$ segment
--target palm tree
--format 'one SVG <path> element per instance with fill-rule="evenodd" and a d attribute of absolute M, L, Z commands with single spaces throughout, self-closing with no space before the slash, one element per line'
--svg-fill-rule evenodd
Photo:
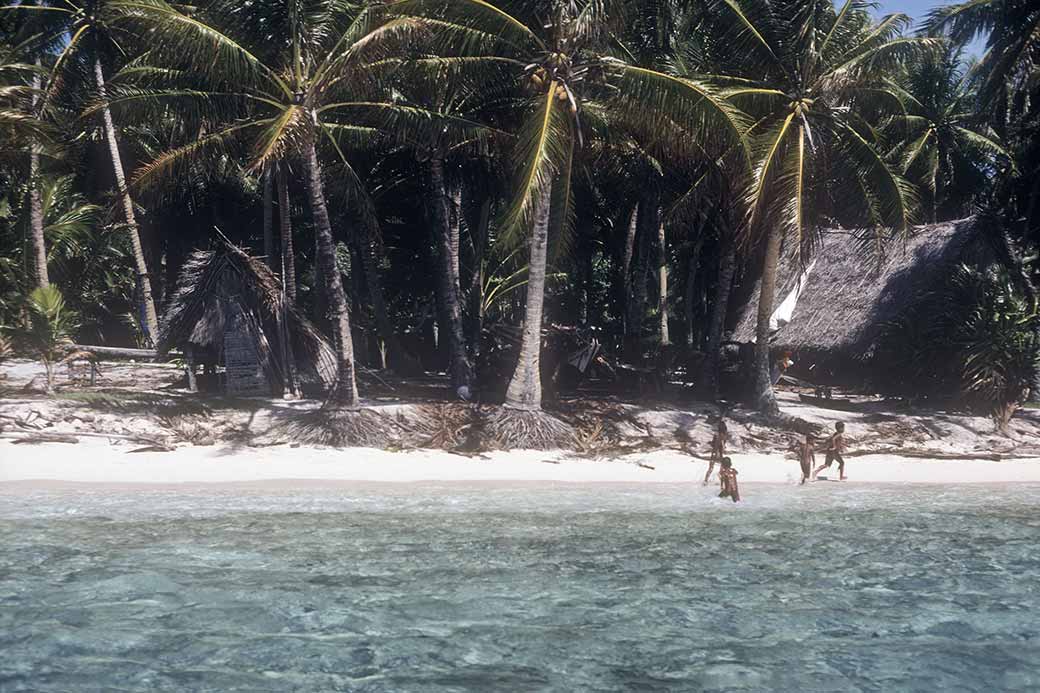
<path fill-rule="evenodd" d="M 421 28 L 418 19 L 399 18 L 384 22 L 377 8 L 349 5 L 323 0 L 303 6 L 298 0 L 288 3 L 261 3 L 246 8 L 235 2 L 218 2 L 198 17 L 183 13 L 159 0 L 135 4 L 138 19 L 152 28 L 153 48 L 148 61 L 173 75 L 156 88 L 135 88 L 111 95 L 110 104 L 164 105 L 186 103 L 205 112 L 208 132 L 191 143 L 169 151 L 139 171 L 134 182 L 144 187 L 208 152 L 244 144 L 249 150 L 248 161 L 256 169 L 273 160 L 301 163 L 316 236 L 318 264 L 330 315 L 337 356 L 337 380 L 326 401 L 329 407 L 353 412 L 359 408 L 349 310 L 337 259 L 336 243 L 327 205 L 319 147 L 333 153 L 348 197 L 365 223 L 371 223 L 373 211 L 361 179 L 350 164 L 344 150 L 355 141 L 391 133 L 403 139 L 427 136 L 429 128 L 459 128 L 457 123 L 389 100 L 372 64 L 385 57 L 387 47 L 415 35 Z M 236 29 L 241 39 L 217 28 L 218 19 Z M 248 47 L 250 43 L 267 45 L 266 57 Z M 190 83 L 178 84 L 181 69 L 190 74 Z M 272 40 L 281 50 L 269 50 Z M 258 23 L 256 12 L 267 18 Z"/>
<path fill-rule="evenodd" d="M 936 39 L 899 37 L 909 18 L 893 14 L 874 24 L 861 0 L 848 0 L 839 8 L 808 0 L 781 0 L 766 4 L 743 0 L 729 0 L 717 4 L 711 35 L 730 44 L 733 57 L 722 78 L 730 83 L 729 98 L 756 119 L 750 133 L 757 163 L 745 195 L 748 233 L 765 241 L 757 315 L 756 350 L 752 403 L 759 409 L 772 414 L 779 413 L 770 375 L 770 321 L 773 314 L 778 262 L 784 242 L 810 251 L 822 222 L 847 222 L 906 231 L 910 224 L 915 195 L 898 170 L 883 157 L 869 123 L 870 113 L 900 100 L 885 77 L 909 59 L 939 47 Z"/>
<path fill-rule="evenodd" d="M 478 124 L 485 98 L 502 71 L 491 69 L 485 64 L 477 71 L 463 59 L 454 60 L 426 54 L 413 47 L 413 55 L 380 61 L 379 68 L 399 65 L 394 74 L 395 90 L 401 93 L 407 103 L 440 116 L 471 123 L 474 132 L 482 136 L 460 141 L 445 133 L 431 132 L 431 140 L 414 142 L 407 148 L 422 165 L 420 188 L 426 217 L 432 227 L 437 257 L 436 291 L 439 308 L 440 335 L 447 346 L 451 391 L 462 399 L 469 399 L 475 375 L 465 334 L 460 254 L 463 219 L 463 166 L 486 152 L 489 138 L 503 138 L 505 133 Z"/>
<path fill-rule="evenodd" d="M 971 73 L 965 70 L 960 58 L 960 49 L 950 46 L 941 54 L 928 55 L 909 63 L 894 81 L 893 89 L 900 97 L 905 110 L 896 114 L 879 129 L 891 148 L 889 156 L 897 162 L 904 176 L 921 184 L 923 206 L 930 211 L 931 221 L 965 215 L 970 205 L 988 186 L 992 170 L 1008 156 L 994 131 L 975 110 L 978 94 Z"/>
<path fill-rule="evenodd" d="M 78 316 L 67 307 L 60 291 L 54 286 L 36 287 L 29 296 L 27 301 L 30 318 L 30 327 L 23 336 L 44 364 L 46 372 L 46 390 L 49 395 L 54 392 L 54 366 L 58 362 L 65 347 L 72 342 L 72 338 L 78 327 Z"/>
<path fill-rule="evenodd" d="M 1036 58 L 1040 49 L 1040 7 L 1029 0 L 974 0 L 936 9 L 930 15 L 928 29 L 931 33 L 946 34 L 956 45 L 962 46 L 980 35 L 986 35 L 986 52 L 971 71 L 980 81 L 978 109 L 990 116 L 990 123 L 1001 136 L 1013 158 L 1014 166 L 998 172 L 993 198 L 984 209 L 986 215 L 1000 221 L 989 229 L 995 236 L 1004 262 L 1025 295 L 1035 300 L 1040 282 L 1036 265 L 1030 270 L 1008 235 L 1008 227 L 1017 227 L 1020 242 L 1035 249 L 1040 246 L 1037 220 L 1040 216 L 1040 114 L 1036 105 L 1040 92 L 1040 64 Z M 1040 401 L 1040 352 L 1034 355 L 1031 394 L 1032 401 Z M 1040 320 L 1034 320 L 1034 343 L 1040 350 Z"/>
<path fill-rule="evenodd" d="M 1040 6 L 1031 0 L 972 0 L 962 3 L 938 7 L 929 14 L 928 28 L 932 33 L 947 34 L 957 45 L 964 45 L 979 36 L 986 35 L 986 52 L 974 70 L 984 78 L 981 89 L 982 103 L 996 105 L 996 100 L 1009 86 L 1020 84 L 1037 71 L 1037 53 L 1040 49 Z"/>
<path fill-rule="evenodd" d="M 41 287 L 48 287 L 47 253 L 43 229 L 43 218 L 39 192 L 41 144 L 45 136 L 46 127 L 40 117 L 41 77 L 43 71 L 38 58 L 34 64 L 23 62 L 21 57 L 31 52 L 29 40 L 12 46 L 0 45 L 0 131 L 7 146 L 25 146 L 29 151 L 29 174 L 27 183 L 30 212 L 30 234 L 36 283 Z"/>
<path fill-rule="evenodd" d="M 50 100 L 55 92 L 67 84 L 80 84 L 81 80 L 70 74 L 74 67 L 86 67 L 92 76 L 98 98 L 105 103 L 107 90 L 106 71 L 103 63 L 107 50 L 124 51 L 117 40 L 121 27 L 133 10 L 134 3 L 117 0 L 67 0 L 58 6 L 17 4 L 5 6 L 3 10 L 29 12 L 40 15 L 42 30 L 38 39 L 39 46 L 62 46 L 45 90 L 44 98 Z M 151 281 L 141 242 L 133 201 L 126 183 L 125 171 L 120 152 L 117 129 L 110 109 L 105 105 L 100 108 L 105 136 L 127 229 L 132 241 L 143 320 L 149 340 L 153 340 L 158 331 L 158 320 L 152 293 Z"/>
<path fill-rule="evenodd" d="M 512 200 L 502 218 L 501 227 L 506 234 L 526 234 L 528 250 L 528 280 L 519 358 L 505 395 L 504 407 L 490 422 L 489 431 L 505 446 L 552 446 L 571 434 L 559 421 L 543 413 L 540 367 L 542 325 L 551 219 L 559 233 L 568 221 L 572 201 L 571 178 L 575 155 L 583 144 L 583 112 L 604 111 L 604 98 L 617 113 L 638 114 L 646 131 L 683 124 L 687 137 L 740 140 L 741 123 L 735 112 L 697 81 L 679 79 L 646 67 L 637 67 L 602 49 L 615 40 L 624 24 L 624 3 L 614 2 L 548 0 L 521 5 L 514 14 L 482 0 L 407 0 L 396 6 L 396 11 L 430 18 L 441 28 L 448 49 L 510 66 L 513 78 L 526 93 L 519 101 L 521 124 L 518 128 L 512 164 L 517 176 Z"/>

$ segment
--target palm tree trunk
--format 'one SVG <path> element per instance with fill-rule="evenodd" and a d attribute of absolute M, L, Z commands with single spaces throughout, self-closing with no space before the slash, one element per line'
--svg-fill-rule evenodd
<path fill-rule="evenodd" d="M 484 313 L 484 298 L 483 294 L 484 280 L 484 257 L 487 244 L 488 231 L 491 213 L 491 204 L 492 198 L 488 194 L 481 205 L 474 243 L 474 268 L 469 290 L 470 316 L 470 329 L 469 346 L 474 359 L 480 354 Z"/>
<path fill-rule="evenodd" d="M 273 220 L 273 171 L 271 165 L 266 165 L 263 171 L 263 237 L 264 255 L 268 267 L 273 271 L 277 271 L 277 266 L 274 255 Z"/>
<path fill-rule="evenodd" d="M 637 203 L 631 210 L 628 223 L 623 241 L 621 269 L 621 292 L 619 304 L 619 311 L 622 317 L 623 325 L 623 339 L 627 345 L 631 327 L 629 321 L 629 299 L 631 292 L 631 269 L 638 229 L 638 216 L 639 208 Z"/>
<path fill-rule="evenodd" d="M 131 238 L 134 259 L 136 268 L 138 288 L 144 315 L 144 326 L 147 330 L 149 342 L 154 343 L 158 334 L 158 319 L 152 293 L 150 278 L 143 250 L 138 226 L 133 209 L 133 202 L 126 184 L 124 170 L 119 149 L 117 135 L 110 109 L 106 104 L 102 110 L 106 139 L 122 204 L 126 222 Z M 100 59 L 95 57 L 94 70 L 97 89 L 102 100 L 107 98 L 104 76 Z"/>
<path fill-rule="evenodd" d="M 308 131 L 308 137 L 304 144 L 304 158 L 307 171 L 306 179 L 317 240 L 318 259 L 324 284 L 324 294 L 328 303 L 334 337 L 337 365 L 337 379 L 328 396 L 326 404 L 340 408 L 355 409 L 359 406 L 352 338 L 348 305 L 336 259 L 336 250 L 322 184 L 322 174 L 313 139 L 313 132 Z"/>
<path fill-rule="evenodd" d="M 328 302 L 326 296 L 325 288 L 326 284 L 324 279 L 320 257 L 320 240 L 317 234 L 315 234 L 314 264 L 313 297 L 313 301 L 314 321 L 321 326 L 325 326 L 328 321 Z"/>
<path fill-rule="evenodd" d="M 507 408 L 529 411 L 541 410 L 540 352 L 541 346 L 541 332 L 546 274 L 551 189 L 545 191 L 537 202 L 532 229 L 529 240 L 529 261 L 525 311 L 519 359 L 506 393 L 505 404 Z"/>
<path fill-rule="evenodd" d="M 439 160 L 441 175 L 445 182 L 445 186 L 450 195 L 450 211 L 449 238 L 451 269 L 454 280 L 456 294 L 461 296 L 460 249 L 460 234 L 462 215 L 462 187 L 457 181 L 448 179 L 444 174 L 443 160 Z"/>
<path fill-rule="evenodd" d="M 716 292 L 709 319 L 709 329 L 706 350 L 706 356 L 697 385 L 714 400 L 718 395 L 718 378 L 720 351 L 736 264 L 736 246 L 732 239 L 720 238 L 723 248 L 718 270 Z"/>
<path fill-rule="evenodd" d="M 367 308 L 364 303 L 365 290 L 361 256 L 361 251 L 355 238 L 349 245 L 349 272 L 346 277 L 352 287 L 348 296 L 351 302 L 352 332 L 354 339 L 355 359 L 357 363 L 366 364 L 373 363 L 370 353 L 370 331 L 368 327 L 368 319 Z M 377 364 L 379 368 L 386 369 L 386 364 L 384 355 L 385 349 L 380 346 L 377 339 L 376 347 L 381 357 Z"/>
<path fill-rule="evenodd" d="M 449 190 L 446 182 L 443 159 L 433 158 L 429 162 L 430 188 L 428 202 L 430 215 L 438 245 L 438 292 L 443 303 L 443 317 L 446 324 L 442 326 L 441 333 L 448 347 L 450 377 L 452 390 L 464 399 L 468 399 L 474 373 L 466 349 L 462 317 L 458 253 L 459 247 L 459 229 L 458 220 L 461 209 L 457 210 L 452 220 L 452 208 L 454 201 L 449 195 Z"/>
<path fill-rule="evenodd" d="M 50 286 L 47 264 L 47 257 L 44 232 L 44 216 L 40 189 L 41 181 L 39 171 L 39 147 L 34 138 L 30 151 L 29 193 L 30 213 L 30 235 L 37 285 L 41 287 Z M 35 115 L 41 81 L 39 75 L 33 75 L 32 111 Z M 38 58 L 36 64 L 41 65 Z"/>
<path fill-rule="evenodd" d="M 659 298 L 658 307 L 660 322 L 660 345 L 670 345 L 668 317 L 668 281 L 667 258 L 667 250 L 664 221 L 658 224 L 657 244 L 658 248 L 658 278 Z"/>
<path fill-rule="evenodd" d="M 652 248 L 658 232 L 659 212 L 655 191 L 648 191 L 640 201 L 636 217 L 637 227 L 634 248 L 634 266 L 629 283 L 627 311 L 628 317 L 626 325 L 627 333 L 624 352 L 626 360 L 632 363 L 639 363 L 642 359 L 643 322 L 645 317 L 647 305 L 647 294 Z"/>
<path fill-rule="evenodd" d="M 634 209 L 625 206 L 619 213 L 613 225 L 616 235 L 609 247 L 612 263 L 611 284 L 610 296 L 612 303 L 610 314 L 620 317 L 621 323 L 622 346 L 627 332 L 627 304 L 628 278 L 635 233 L 633 222 Z"/>
<path fill-rule="evenodd" d="M 697 239 L 691 248 L 687 268 L 684 290 L 684 303 L 685 343 L 688 348 L 693 349 L 695 342 L 696 331 L 694 327 L 695 313 L 694 307 L 697 273 L 705 235 L 701 229 L 697 229 Z"/>
<path fill-rule="evenodd" d="M 281 272 L 287 298 L 290 305 L 296 305 L 297 293 L 294 244 L 287 176 L 283 164 L 278 164 L 276 169 L 279 216 L 279 233 L 281 241 Z"/>
<path fill-rule="evenodd" d="M 771 374 L 770 323 L 774 307 L 777 275 L 782 237 L 782 231 L 777 227 L 770 229 L 767 241 L 761 281 L 757 318 L 755 355 L 753 381 L 753 405 L 762 412 L 773 415 L 780 413 L 773 389 Z"/>

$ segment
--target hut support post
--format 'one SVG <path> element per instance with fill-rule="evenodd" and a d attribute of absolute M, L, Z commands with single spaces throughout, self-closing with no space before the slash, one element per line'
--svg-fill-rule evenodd
<path fill-rule="evenodd" d="M 185 347 L 186 371 L 188 384 L 188 388 L 191 393 L 197 393 L 198 391 L 195 369 L 196 365 L 194 347 L 189 344 Z"/>

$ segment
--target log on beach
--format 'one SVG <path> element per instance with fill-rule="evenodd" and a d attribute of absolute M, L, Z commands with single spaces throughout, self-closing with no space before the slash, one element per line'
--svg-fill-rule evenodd
<path fill-rule="evenodd" d="M 133 359 L 144 359 L 153 360 L 159 357 L 155 349 L 126 348 L 73 344 L 69 344 L 65 349 L 70 352 L 81 351 L 104 356 Z"/>
<path fill-rule="evenodd" d="M 58 433 L 27 431 L 4 431 L 0 433 L 0 438 L 10 439 L 12 444 L 79 443 L 82 437 L 102 438 L 111 440 L 121 440 L 143 446 L 130 452 L 154 451 L 159 452 L 172 452 L 175 448 L 163 441 L 140 435 L 78 431 L 69 433 Z"/>
<path fill-rule="evenodd" d="M 860 457 L 874 455 L 882 455 L 911 458 L 942 460 L 982 460 L 997 461 L 1015 459 L 1023 459 L 1036 457 L 1036 454 L 1008 452 L 944 452 L 913 448 L 879 448 L 875 449 L 860 449 L 843 453 L 845 457 Z"/>

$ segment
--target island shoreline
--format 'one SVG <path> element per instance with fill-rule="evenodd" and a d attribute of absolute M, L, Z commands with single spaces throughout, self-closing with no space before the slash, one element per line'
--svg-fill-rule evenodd
<path fill-rule="evenodd" d="M 59 484 L 123 487 L 182 487 L 189 485 L 248 484 L 313 486 L 445 483 L 702 484 L 707 463 L 669 449 L 592 458 L 563 451 L 497 451 L 474 456 L 431 450 L 393 451 L 365 448 L 342 449 L 283 446 L 256 448 L 228 446 L 185 446 L 162 452 L 132 452 L 133 447 L 90 440 L 73 446 L 57 443 L 17 446 L 8 441 L 0 441 L 0 488 L 8 491 Z M 977 484 L 1040 483 L 1040 458 L 999 460 L 932 460 L 884 455 L 867 455 L 847 460 L 848 484 Z M 798 484 L 801 472 L 792 456 L 779 453 L 735 453 L 731 455 L 742 484 Z"/>

